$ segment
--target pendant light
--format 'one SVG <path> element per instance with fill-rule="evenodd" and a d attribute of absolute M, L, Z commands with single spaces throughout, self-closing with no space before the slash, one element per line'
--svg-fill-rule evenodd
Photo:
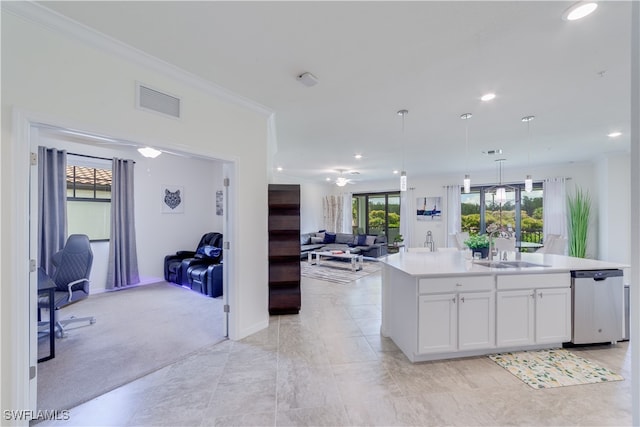
<path fill-rule="evenodd" d="M 521 120 L 527 124 L 527 168 L 530 169 L 530 150 L 531 146 L 530 137 L 530 122 L 536 117 L 532 115 L 524 116 Z M 525 192 L 530 193 L 533 189 L 533 185 L 532 176 L 529 174 L 527 174 L 524 182 L 525 184 Z"/>
<path fill-rule="evenodd" d="M 405 147 L 404 147 L 406 143 L 404 135 L 405 133 L 405 117 L 408 113 L 408 110 L 402 109 L 397 112 L 398 115 L 402 117 L 402 145 L 403 143 L 402 152 L 402 169 L 400 177 L 400 192 L 407 192 L 407 175 L 405 169 L 405 161 L 404 163 L 405 157 Z"/>
<path fill-rule="evenodd" d="M 461 120 L 465 120 L 465 160 L 466 164 L 465 167 L 468 172 L 468 124 L 467 120 L 472 117 L 472 113 L 465 113 L 460 116 Z M 464 177 L 463 184 L 463 190 L 465 194 L 470 193 L 470 185 L 471 183 L 470 176 L 467 172 Z"/>
<path fill-rule="evenodd" d="M 501 205 L 505 203 L 507 199 L 505 186 L 503 186 L 502 181 L 502 163 L 507 159 L 498 159 L 495 161 L 499 163 L 499 182 L 498 186 L 495 190 L 495 201 Z"/>

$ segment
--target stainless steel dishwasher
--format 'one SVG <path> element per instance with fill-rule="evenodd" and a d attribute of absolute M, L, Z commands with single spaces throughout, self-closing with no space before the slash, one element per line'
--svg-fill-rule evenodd
<path fill-rule="evenodd" d="M 614 343 L 623 339 L 624 333 L 623 296 L 623 270 L 581 270 L 583 271 L 571 271 L 572 283 L 572 344 L 584 344 L 609 342 Z"/>

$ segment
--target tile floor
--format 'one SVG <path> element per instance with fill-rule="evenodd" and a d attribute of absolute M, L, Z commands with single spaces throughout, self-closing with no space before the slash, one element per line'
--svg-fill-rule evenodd
<path fill-rule="evenodd" d="M 37 426 L 227 426 L 330 426 L 553 425 L 631 425 L 631 394 L 630 349 L 627 342 L 613 346 L 585 347 L 571 350 L 624 376 L 626 381 L 540 390 L 534 390 L 485 357 L 411 364 L 391 341 L 380 336 L 380 273 L 375 273 L 347 286 L 303 278 L 303 301 L 301 314 L 293 316 L 273 316 L 267 329 L 238 342 L 227 341 L 201 350 L 179 362 L 72 409 L 69 421 L 41 422 Z"/>

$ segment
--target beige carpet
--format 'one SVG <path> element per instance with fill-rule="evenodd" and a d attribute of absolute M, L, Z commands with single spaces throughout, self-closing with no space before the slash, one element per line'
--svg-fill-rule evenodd
<path fill-rule="evenodd" d="M 87 299 L 61 309 L 61 320 L 70 316 L 80 317 L 94 315 L 98 321 L 92 325 L 81 323 L 69 325 L 67 337 L 56 340 L 56 358 L 38 364 L 38 410 L 55 410 L 68 409 L 172 363 L 201 348 L 224 340 L 223 323 L 223 303 L 221 298 L 216 299 L 164 282 L 119 291 L 93 295 Z M 42 338 L 39 342 L 39 352 L 40 356 L 48 354 L 48 341 Z"/>
<path fill-rule="evenodd" d="M 590 361 L 563 349 L 531 351 L 490 355 L 489 358 L 533 388 L 538 389 L 624 380 L 623 377 Z"/>
<path fill-rule="evenodd" d="M 380 271 L 381 267 L 380 263 L 375 261 L 364 261 L 362 270 L 354 272 L 351 271 L 351 265 L 349 261 L 331 260 L 327 260 L 323 259 L 320 265 L 314 264 L 310 264 L 306 261 L 301 261 L 301 276 L 308 277 L 337 283 L 346 284 L 365 276 Z"/>

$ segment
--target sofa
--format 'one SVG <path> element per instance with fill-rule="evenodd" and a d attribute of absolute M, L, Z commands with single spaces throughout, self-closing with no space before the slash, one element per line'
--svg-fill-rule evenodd
<path fill-rule="evenodd" d="M 382 235 L 377 236 L 367 235 L 357 235 L 345 233 L 336 233 L 321 231 L 318 232 L 304 233 L 300 235 L 301 251 L 301 259 L 307 257 L 310 252 L 328 251 L 339 250 L 345 251 L 349 250 L 351 253 L 360 254 L 366 257 L 376 258 L 387 255 L 387 241 L 386 236 Z"/>

